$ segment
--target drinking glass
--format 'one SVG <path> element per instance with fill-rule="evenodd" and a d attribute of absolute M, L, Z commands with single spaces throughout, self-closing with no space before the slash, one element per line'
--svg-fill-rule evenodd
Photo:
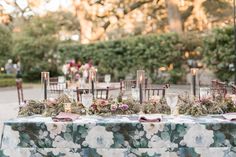
<path fill-rule="evenodd" d="M 206 87 L 201 87 L 200 90 L 200 99 L 207 98 L 211 96 L 210 92 L 210 88 Z"/>
<path fill-rule="evenodd" d="M 178 100 L 178 94 L 176 93 L 168 93 L 167 95 L 166 93 L 165 99 L 166 97 L 167 105 L 170 107 L 171 111 L 171 115 L 174 115 L 175 113 L 176 107 Z"/>
<path fill-rule="evenodd" d="M 93 95 L 90 93 L 86 94 L 82 94 L 82 104 L 85 106 L 86 110 L 86 115 L 88 115 L 88 111 L 90 106 L 92 105 L 93 101 Z"/>
<path fill-rule="evenodd" d="M 111 75 L 110 74 L 106 74 L 104 80 L 107 84 L 107 86 L 108 86 L 111 80 Z"/>
<path fill-rule="evenodd" d="M 74 99 L 75 101 L 75 91 L 74 93 L 73 89 L 64 89 L 63 93 L 64 91 L 64 95 L 65 93 L 67 95 L 69 99 L 73 101 Z"/>
<path fill-rule="evenodd" d="M 139 89 L 137 88 L 132 88 L 131 91 L 132 98 L 137 101 L 139 100 Z"/>

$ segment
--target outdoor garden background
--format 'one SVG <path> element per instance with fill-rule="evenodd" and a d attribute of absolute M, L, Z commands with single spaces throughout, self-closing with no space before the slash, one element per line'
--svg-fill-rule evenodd
<path fill-rule="evenodd" d="M 5 65 L 10 58 L 15 63 L 21 62 L 21 74 L 25 82 L 36 82 L 40 80 L 40 71 L 49 71 L 51 76 L 57 76 L 62 74 L 62 65 L 71 59 L 76 59 L 84 63 L 92 59 L 93 64 L 97 66 L 100 76 L 108 73 L 112 75 L 112 81 L 118 81 L 123 78 L 134 76 L 137 69 L 144 69 L 147 73 L 148 77 L 155 83 L 167 83 L 186 84 L 187 80 L 186 75 L 190 72 L 189 61 L 194 60 L 205 74 L 213 74 L 222 81 L 233 81 L 234 77 L 234 61 L 235 57 L 234 46 L 233 11 L 233 2 L 229 0 L 120 0 L 51 0 L 47 1 L 41 0 L 0 0 L 0 65 L 1 69 L 0 80 L 0 87 L 15 85 L 15 74 L 9 75 L 5 74 Z"/>

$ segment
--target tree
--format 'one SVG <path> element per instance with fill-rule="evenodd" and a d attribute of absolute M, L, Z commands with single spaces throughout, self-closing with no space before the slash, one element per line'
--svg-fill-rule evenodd
<path fill-rule="evenodd" d="M 40 78 L 40 72 L 42 71 L 46 71 L 57 72 L 57 55 L 56 53 L 57 49 L 58 39 L 55 35 L 57 29 L 55 20 L 49 17 L 46 18 L 34 17 L 22 27 L 21 32 L 15 34 L 15 41 L 14 52 L 20 59 L 22 65 L 24 77 L 29 80 L 35 80 Z"/>
<path fill-rule="evenodd" d="M 204 55 L 206 64 L 213 70 L 218 78 L 225 81 L 230 81 L 234 75 L 235 71 L 234 62 L 235 58 L 234 47 L 234 32 L 233 27 L 227 27 L 223 29 L 215 29 L 212 34 L 211 34 L 205 39 L 204 44 Z"/>
<path fill-rule="evenodd" d="M 1 40 L 0 45 L 0 66 L 4 66 L 4 64 L 8 61 L 6 60 L 12 57 L 12 36 L 11 32 L 7 27 L 0 24 L 0 42 Z"/>

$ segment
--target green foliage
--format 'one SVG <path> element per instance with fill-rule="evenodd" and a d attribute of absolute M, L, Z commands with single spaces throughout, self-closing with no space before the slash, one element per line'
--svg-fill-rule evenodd
<path fill-rule="evenodd" d="M 182 54 L 178 46 L 182 44 L 177 34 L 166 34 L 164 35 L 155 35 L 141 36 L 126 38 L 119 40 L 103 42 L 92 44 L 87 45 L 73 44 L 64 44 L 60 45 L 59 50 L 61 54 L 62 58 L 66 59 L 79 57 L 84 63 L 89 59 L 93 59 L 94 64 L 98 66 L 98 70 L 101 75 L 108 73 L 112 74 L 112 78 L 117 81 L 122 78 L 131 73 L 134 77 L 136 74 L 136 70 L 140 69 L 144 69 L 147 73 L 147 75 L 151 77 L 154 82 L 160 82 L 157 77 L 157 72 L 160 67 L 167 67 L 172 63 L 174 67 L 173 72 L 168 72 L 171 76 L 175 78 L 175 81 L 180 81 L 185 71 L 182 67 Z"/>
<path fill-rule="evenodd" d="M 232 16 L 232 12 L 233 8 L 231 4 L 230 5 L 231 1 L 230 3 L 224 0 L 206 0 L 202 5 L 204 6 L 205 10 L 206 13 L 212 16 L 216 17 L 220 19 L 221 17 L 221 19 L 226 17 L 230 17 Z"/>
<path fill-rule="evenodd" d="M 231 79 L 234 73 L 234 72 L 230 66 L 232 66 L 234 62 L 235 57 L 234 48 L 234 31 L 232 27 L 225 27 L 227 28 L 213 30 L 211 34 L 206 37 L 204 41 L 204 58 L 205 62 L 209 67 L 213 69 L 218 78 L 222 80 L 227 81 Z"/>
<path fill-rule="evenodd" d="M 10 30 L 6 27 L 0 24 L 0 42 L 1 40 L 0 45 L 0 66 L 4 66 L 4 65 L 7 61 L 12 55 L 11 53 L 12 51 L 12 36 Z"/>
<path fill-rule="evenodd" d="M 0 73 L 0 79 L 7 78 L 15 78 L 16 76 L 14 74 L 10 74 Z"/>
<path fill-rule="evenodd" d="M 58 40 L 56 36 L 55 37 L 56 30 L 57 32 L 56 21 L 51 17 L 44 18 L 38 17 L 33 17 L 30 21 L 23 26 L 22 31 L 21 33 L 17 34 L 16 33 L 15 40 L 14 53 L 19 56 L 21 62 L 23 66 L 23 75 L 26 79 L 31 80 L 35 80 L 40 78 L 40 72 L 43 71 L 50 71 L 54 73 L 58 72 L 57 71 L 57 50 Z"/>
<path fill-rule="evenodd" d="M 1 77 L 0 82 L 0 87 L 1 87 L 15 86 L 16 84 L 16 83 L 15 79 L 11 78 L 4 78 L 2 79 Z"/>

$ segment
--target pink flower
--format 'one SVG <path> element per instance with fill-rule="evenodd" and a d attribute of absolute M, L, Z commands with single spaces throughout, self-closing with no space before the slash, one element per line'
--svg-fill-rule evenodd
<path fill-rule="evenodd" d="M 120 106 L 119 104 L 119 109 L 123 110 L 123 111 L 128 109 L 130 107 L 126 104 L 121 104 Z"/>
<path fill-rule="evenodd" d="M 113 112 L 117 110 L 117 105 L 116 104 L 112 104 L 110 108 L 112 112 Z"/>
<path fill-rule="evenodd" d="M 81 77 L 79 76 L 81 75 L 77 74 L 75 75 L 76 79 L 79 79 Z"/>

